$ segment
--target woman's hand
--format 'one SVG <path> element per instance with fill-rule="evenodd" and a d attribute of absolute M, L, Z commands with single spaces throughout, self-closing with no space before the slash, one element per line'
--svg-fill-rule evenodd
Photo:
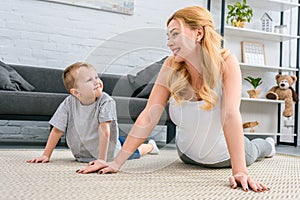
<path fill-rule="evenodd" d="M 267 186 L 262 183 L 258 182 L 257 182 L 253 180 L 246 174 L 242 172 L 239 172 L 230 177 L 229 180 L 231 187 L 231 188 L 235 189 L 239 186 L 240 186 L 244 189 L 243 190 L 247 192 L 249 189 L 247 188 L 249 188 L 256 192 L 262 192 L 270 190 Z"/>
<path fill-rule="evenodd" d="M 49 158 L 48 156 L 43 155 L 43 156 L 31 159 L 26 161 L 26 162 L 31 163 L 48 163 L 50 159 Z"/>
<path fill-rule="evenodd" d="M 97 159 L 99 160 L 96 160 L 89 162 L 88 166 L 84 168 L 80 169 L 76 171 L 77 173 L 86 174 L 96 172 L 98 172 L 98 174 L 115 173 L 119 171 L 119 168 L 115 161 L 109 162 L 107 162 L 103 160 Z"/>

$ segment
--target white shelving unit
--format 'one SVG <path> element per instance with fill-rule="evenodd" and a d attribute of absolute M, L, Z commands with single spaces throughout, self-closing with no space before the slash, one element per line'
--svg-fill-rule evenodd
<path fill-rule="evenodd" d="M 246 28 L 238 28 L 224 25 L 225 21 L 226 14 L 224 10 L 222 10 L 221 21 L 221 26 L 220 33 L 224 35 L 226 41 L 226 36 L 230 36 L 232 38 L 241 38 L 255 40 L 272 42 L 277 43 L 281 43 L 287 41 L 295 40 L 299 40 L 299 36 L 295 35 L 283 34 L 268 32 Z M 250 105 L 255 109 L 247 108 L 247 112 L 252 113 L 252 115 L 258 119 L 259 123 L 264 120 L 267 120 L 266 125 L 272 120 L 269 120 L 269 116 L 274 115 L 274 113 L 280 117 L 277 110 L 284 101 L 278 101 L 261 98 L 257 99 L 248 98 L 242 97 L 242 106 L 248 107 L 244 105 Z M 248 0 L 247 3 L 255 10 L 256 8 L 268 11 L 283 12 L 290 9 L 295 8 L 299 8 L 300 4 L 286 1 L 282 0 Z M 250 64 L 240 63 L 241 70 L 251 70 L 258 71 L 262 73 L 279 73 L 283 72 L 294 73 L 299 73 L 299 69 L 295 68 L 283 66 L 255 65 Z M 253 133 L 245 131 L 244 134 L 251 136 L 279 136 L 277 137 L 288 135 L 279 131 L 277 126 L 275 131 L 257 131 Z M 222 0 L 221 3 L 223 9 L 229 4 L 233 4 L 238 0 Z M 280 122 L 281 118 L 278 118 L 276 124 Z M 267 115 L 267 112 L 271 112 L 271 114 Z M 297 134 L 293 134 L 292 136 L 297 136 Z M 276 111 L 271 110 L 273 107 Z M 254 129 L 260 129 L 255 127 Z M 287 134 L 290 136 L 292 134 Z M 243 110 L 242 115 L 243 117 Z"/>

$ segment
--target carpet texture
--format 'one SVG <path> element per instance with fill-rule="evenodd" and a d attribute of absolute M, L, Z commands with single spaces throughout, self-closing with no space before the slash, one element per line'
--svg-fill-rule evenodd
<path fill-rule="evenodd" d="M 127 161 L 121 172 L 114 174 L 99 175 L 95 173 L 86 175 L 74 173 L 78 169 L 87 165 L 86 164 L 75 162 L 72 155 L 68 149 L 58 149 L 54 151 L 51 162 L 46 164 L 29 164 L 24 161 L 41 155 L 43 151 L 36 149 L 31 150 L 27 149 L 20 150 L 14 149 L 9 150 L 3 149 L 0 150 L 0 165 L 1 169 L 0 180 L 0 199 L 6 200 L 13 199 L 20 199 L 24 200 L 31 199 L 73 199 L 146 199 L 236 199 L 240 200 L 245 199 L 300 199 L 300 157 L 278 154 L 272 158 L 262 160 L 255 163 L 249 167 L 249 172 L 253 179 L 261 181 L 269 186 L 272 190 L 262 193 L 257 193 L 250 191 L 246 193 L 239 188 L 234 190 L 230 188 L 228 179 L 231 174 L 231 169 L 210 169 L 184 164 L 179 160 L 175 149 L 170 149 L 166 148 L 161 150 L 160 155 L 148 155 L 136 160 Z"/>

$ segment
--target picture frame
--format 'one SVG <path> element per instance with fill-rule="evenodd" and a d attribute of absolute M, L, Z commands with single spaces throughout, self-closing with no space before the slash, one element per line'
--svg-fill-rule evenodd
<path fill-rule="evenodd" d="M 129 15 L 133 15 L 134 13 L 134 0 L 86 0 L 41 0 L 39 1 L 44 1 L 58 3 L 75 6 L 87 8 L 100 10 L 118 13 Z"/>
<path fill-rule="evenodd" d="M 246 64 L 257 65 L 266 65 L 265 50 L 264 44 L 259 42 L 249 42 L 243 41 L 241 42 L 242 50 L 242 62 Z"/>

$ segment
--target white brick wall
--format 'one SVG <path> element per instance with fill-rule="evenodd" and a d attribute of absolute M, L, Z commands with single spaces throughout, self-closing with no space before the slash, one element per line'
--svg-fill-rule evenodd
<path fill-rule="evenodd" d="M 21 143 L 30 142 L 46 142 L 49 134 L 50 128 L 50 127 L 47 122 L 36 122 L 20 121 L 14 121 L 0 120 L 0 142 L 17 142 Z"/>
<path fill-rule="evenodd" d="M 105 59 L 109 54 L 111 59 L 114 59 L 114 51 L 116 47 L 128 49 L 125 54 L 119 55 L 107 72 L 121 74 L 137 71 L 136 67 L 141 68 L 154 61 L 161 59 L 168 52 L 150 48 L 149 50 L 149 44 L 155 43 L 154 39 L 148 37 L 152 35 L 153 30 L 148 28 L 155 28 L 161 30 L 162 34 L 159 36 L 154 36 L 157 45 L 161 48 L 166 48 L 165 24 L 168 17 L 177 9 L 190 5 L 197 5 L 206 6 L 206 1 L 202 0 L 191 0 L 187 1 L 179 0 L 135 0 L 134 15 L 126 15 L 103 11 L 36 0 L 0 0 L 0 60 L 9 63 L 39 66 L 53 68 L 64 68 L 72 62 L 95 59 L 89 56 L 103 44 L 110 44 L 111 39 L 117 39 L 116 46 L 100 49 L 100 53 Z M 0 121 L 0 141 L 46 142 L 49 131 L 49 127 L 47 122 L 28 122 Z M 157 131 L 151 134 L 158 140 L 165 140 L 165 135 L 161 134 L 164 128 L 158 126 Z M 136 30 L 141 30 L 148 29 L 151 31 L 141 31 L 140 35 L 136 37 L 134 34 L 130 37 L 133 41 L 128 41 L 128 38 L 121 37 L 128 32 L 136 33 Z M 146 42 L 138 45 L 144 47 L 144 49 L 136 49 L 136 47 L 128 47 L 137 39 L 141 43 Z M 105 61 L 101 62 L 97 56 L 96 59 L 101 64 L 105 64 Z M 122 129 L 127 130 L 125 125 Z M 125 47 L 124 44 L 130 45 Z"/>
<path fill-rule="evenodd" d="M 103 11 L 36 0 L 1 0 L 0 5 L 0 59 L 7 63 L 12 63 L 34 65 L 55 68 L 64 68 L 68 65 L 76 61 L 83 60 L 98 46 L 105 41 L 122 33 L 144 28 L 156 28 L 165 29 L 165 23 L 168 17 L 176 10 L 182 7 L 190 5 L 199 5 L 206 6 L 205 1 L 197 0 L 181 1 L 183 0 L 135 0 L 134 15 L 126 15 Z M 155 55 L 159 58 L 163 56 Z"/>

